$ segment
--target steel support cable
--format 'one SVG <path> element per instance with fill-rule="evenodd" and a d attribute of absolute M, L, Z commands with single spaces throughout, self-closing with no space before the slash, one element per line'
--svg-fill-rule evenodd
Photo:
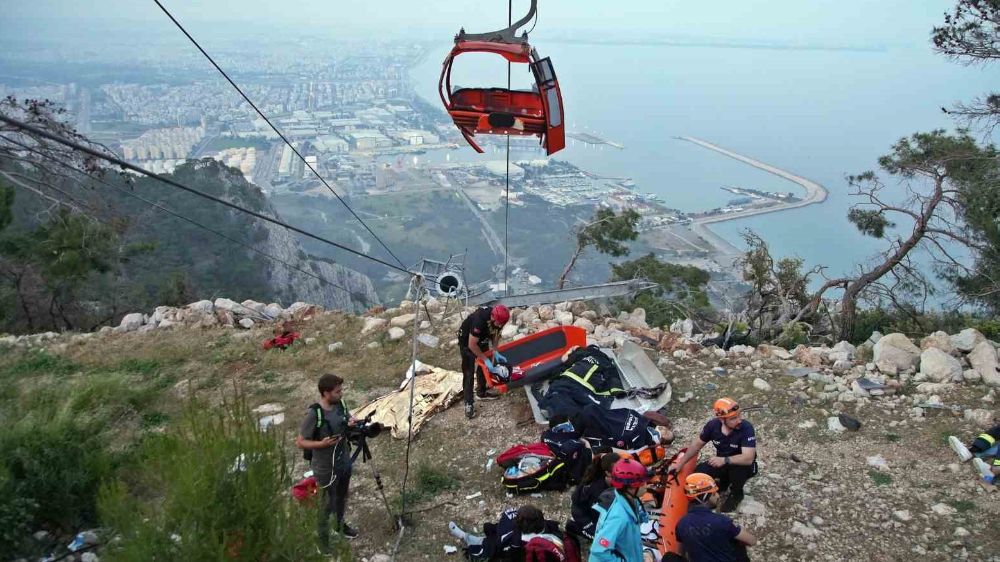
<path fill-rule="evenodd" d="M 506 134 L 506 168 L 505 191 L 505 218 L 504 259 L 504 296 L 509 295 L 508 275 L 509 245 L 509 216 L 510 202 L 509 198 L 510 176 L 510 134 Z M 507 90 L 511 91 L 511 62 L 508 60 L 507 79 Z M 508 26 L 512 25 L 512 6 L 513 0 L 509 0 Z"/>
<path fill-rule="evenodd" d="M 221 74 L 229 83 L 284 142 L 312 173 L 345 207 L 351 214 L 385 250 L 398 264 L 401 269 L 405 271 L 405 266 L 402 262 L 347 203 L 327 182 L 283 134 L 230 77 L 186 30 L 181 24 L 163 5 L 159 0 L 153 0 L 157 5 L 177 27 Z"/>
<path fill-rule="evenodd" d="M 401 267 L 294 226 L 282 221 L 240 206 L 215 196 L 208 194 L 124 161 L 119 158 L 101 152 L 77 142 L 63 138 L 33 126 L 0 114 L 0 121 L 9 125 L 38 136 L 63 145 L 93 157 L 112 163 L 124 169 L 132 171 L 203 198 L 220 204 L 262 220 L 285 228 L 291 231 L 321 242 L 404 273 L 411 274 L 405 267 Z"/>
<path fill-rule="evenodd" d="M 417 312 L 414 317 L 412 337 L 411 375 L 409 382 L 409 392 L 407 422 L 407 440 L 404 458 L 404 472 L 400 494 L 401 500 L 401 507 L 398 521 L 399 527 L 399 534 L 392 555 L 393 561 L 398 551 L 405 527 L 406 505 L 406 491 L 410 466 L 410 456 L 413 433 L 413 408 L 415 400 L 415 389 L 417 378 L 418 333 L 419 325 L 419 307 L 423 297 L 424 286 L 423 279 L 420 275 L 414 275 L 410 282 L 416 289 L 416 297 L 414 301 L 414 307 Z"/>
<path fill-rule="evenodd" d="M 249 244 L 229 236 L 197 221 L 170 209 L 156 202 L 145 198 L 123 187 L 115 185 L 102 179 L 89 175 L 70 164 L 48 155 L 36 152 L 37 155 L 84 176 L 91 180 L 116 190 L 125 195 L 136 199 L 168 214 L 214 234 L 230 242 L 260 255 L 286 267 L 314 278 L 322 283 L 341 290 L 348 294 L 352 299 L 369 308 L 377 305 L 364 295 L 333 282 L 319 275 L 299 267 L 259 249 Z M 29 150 L 33 149 L 29 146 L 6 137 L 1 137 L 6 141 Z M 70 196 L 61 190 L 53 188 L 65 195 Z"/>

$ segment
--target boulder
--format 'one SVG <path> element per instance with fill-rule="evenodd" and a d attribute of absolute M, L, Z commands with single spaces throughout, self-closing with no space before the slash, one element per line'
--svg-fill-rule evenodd
<path fill-rule="evenodd" d="M 388 323 L 386 319 L 375 317 L 366 317 L 364 320 L 364 325 L 361 331 L 361 334 L 364 335 L 380 329 L 384 327 Z"/>
<path fill-rule="evenodd" d="M 923 338 L 920 343 L 921 350 L 925 350 L 931 348 L 936 348 L 950 355 L 954 355 L 957 351 L 955 347 L 951 342 L 950 336 L 945 332 L 941 331 L 937 331 Z"/>
<path fill-rule="evenodd" d="M 960 361 L 934 346 L 923 351 L 920 355 L 920 373 L 932 381 L 937 382 L 945 382 L 953 380 L 957 378 L 961 379 L 963 370 Z"/>
<path fill-rule="evenodd" d="M 213 302 L 206 300 L 202 300 L 189 304 L 186 308 L 191 311 L 196 312 L 205 313 L 212 312 L 214 307 Z"/>
<path fill-rule="evenodd" d="M 770 391 L 771 387 L 769 383 L 759 377 L 754 379 L 753 384 L 754 388 L 763 391 Z"/>
<path fill-rule="evenodd" d="M 394 317 L 390 321 L 390 326 L 396 327 L 400 327 L 404 328 L 408 326 L 412 325 L 416 315 L 411 313 Z"/>
<path fill-rule="evenodd" d="M 676 321 L 670 325 L 669 331 L 681 334 L 688 338 L 692 337 L 694 326 L 692 319 L 686 318 L 685 319 Z"/>
<path fill-rule="evenodd" d="M 991 410 L 983 409 L 967 409 L 963 411 L 963 420 L 970 422 L 979 428 L 987 428 L 993 425 L 993 413 Z"/>
<path fill-rule="evenodd" d="M 792 354 L 787 350 L 781 347 L 763 344 L 757 347 L 757 351 L 764 356 L 782 360 L 788 360 L 792 358 Z"/>
<path fill-rule="evenodd" d="M 565 310 L 556 310 L 554 314 L 554 318 L 557 323 L 562 326 L 567 326 L 572 324 L 574 320 L 572 312 Z"/>
<path fill-rule="evenodd" d="M 853 360 L 856 352 L 856 347 L 848 342 L 846 341 L 840 341 L 826 354 L 826 359 L 829 363 L 834 364 L 838 362 L 848 362 Z"/>
<path fill-rule="evenodd" d="M 513 337 L 518 331 L 518 326 L 513 323 L 507 323 L 501 331 L 501 339 L 509 339 Z"/>
<path fill-rule="evenodd" d="M 335 342 L 327 345 L 327 351 L 330 353 L 334 353 L 338 352 L 343 349 L 344 345 L 343 342 Z"/>
<path fill-rule="evenodd" d="M 145 323 L 145 316 L 141 313 L 131 313 L 126 315 L 122 318 L 121 322 L 116 331 L 121 332 L 129 332 L 137 330 Z"/>
<path fill-rule="evenodd" d="M 794 349 L 792 354 L 795 361 L 804 366 L 811 367 L 816 367 L 822 365 L 822 356 L 809 347 L 803 345 L 799 345 Z"/>
<path fill-rule="evenodd" d="M 254 322 L 252 319 L 248 318 L 242 318 L 239 322 L 239 326 L 245 329 L 249 329 L 253 327 L 254 326 Z"/>
<path fill-rule="evenodd" d="M 973 328 L 967 328 L 957 334 L 950 336 L 950 343 L 958 350 L 965 353 L 971 352 L 980 342 L 986 341 L 986 338 L 977 330 Z"/>
<path fill-rule="evenodd" d="M 557 303 L 554 307 L 556 311 L 562 311 L 560 312 L 570 311 L 572 303 L 569 301 L 562 301 L 564 302 Z"/>
<path fill-rule="evenodd" d="M 553 306 L 545 304 L 538 307 L 537 314 L 540 320 L 547 322 L 553 319 L 555 310 Z"/>
<path fill-rule="evenodd" d="M 393 341 L 398 340 L 404 337 L 406 333 L 404 329 L 398 326 L 394 326 L 388 329 L 388 335 L 389 339 Z"/>
<path fill-rule="evenodd" d="M 224 310 L 241 312 L 243 309 L 242 305 L 233 301 L 229 299 L 220 297 L 215 300 L 214 303 L 215 308 Z"/>
<path fill-rule="evenodd" d="M 975 346 L 968 355 L 968 360 L 972 368 L 977 372 L 984 383 L 990 386 L 1000 386 L 1000 373 L 998 373 L 998 362 L 997 351 L 989 341 L 984 339 Z"/>
<path fill-rule="evenodd" d="M 262 303 L 247 299 L 240 304 L 246 309 L 251 310 L 259 314 L 263 312 L 266 307 L 266 305 Z"/>
<path fill-rule="evenodd" d="M 217 308 L 215 312 L 215 316 L 219 324 L 225 327 L 235 327 L 235 317 L 232 311 L 222 308 Z"/>
<path fill-rule="evenodd" d="M 588 332 L 586 333 L 593 333 L 595 330 L 595 326 L 592 321 L 584 317 L 578 317 L 573 323 L 574 326 L 582 328 Z"/>
<path fill-rule="evenodd" d="M 630 327 L 644 329 L 648 329 L 649 327 L 646 321 L 646 311 L 642 308 L 636 308 L 631 313 L 621 312 L 618 317 L 618 320 Z"/>
<path fill-rule="evenodd" d="M 284 310 L 279 304 L 275 303 L 270 303 L 263 308 L 262 314 L 266 316 L 271 319 L 275 319 L 280 318 Z"/>
<path fill-rule="evenodd" d="M 921 352 L 904 334 L 894 333 L 882 337 L 874 345 L 874 363 L 881 372 L 894 373 L 915 368 L 920 360 Z"/>

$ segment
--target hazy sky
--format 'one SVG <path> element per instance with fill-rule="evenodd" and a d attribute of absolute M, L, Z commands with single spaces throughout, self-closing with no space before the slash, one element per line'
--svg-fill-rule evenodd
<path fill-rule="evenodd" d="M 718 0 L 711 2 L 688 0 L 540 0 L 538 34 L 576 30 L 605 30 L 619 37 L 630 32 L 676 36 L 789 41 L 818 41 L 863 45 L 919 44 L 925 42 L 932 26 L 941 22 L 943 13 L 952 9 L 956 0 Z M 393 33 L 409 32 L 422 36 L 465 26 L 468 31 L 486 31 L 506 24 L 507 1 L 496 0 L 162 0 L 183 23 L 201 24 L 226 21 L 259 26 L 312 29 L 319 25 L 334 32 L 354 34 L 380 29 Z M 127 20 L 133 29 L 157 29 L 168 23 L 152 0 L 29 0 L 0 0 L 0 36 L 5 26 L 10 31 L 25 20 L 43 25 L 55 18 L 62 20 L 54 29 L 94 22 L 104 25 Z M 514 0 L 515 19 L 526 11 L 530 0 Z"/>

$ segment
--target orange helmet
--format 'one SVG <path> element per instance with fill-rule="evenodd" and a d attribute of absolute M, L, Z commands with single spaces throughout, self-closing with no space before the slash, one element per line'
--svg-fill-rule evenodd
<path fill-rule="evenodd" d="M 715 480 L 709 475 L 702 473 L 692 473 L 685 478 L 684 491 L 686 497 L 693 499 L 703 495 L 713 493 L 718 491 L 718 486 Z"/>
<path fill-rule="evenodd" d="M 728 397 L 724 397 L 714 401 L 713 408 L 716 418 L 725 419 L 731 418 L 737 416 L 739 413 L 739 404 L 734 400 Z"/>

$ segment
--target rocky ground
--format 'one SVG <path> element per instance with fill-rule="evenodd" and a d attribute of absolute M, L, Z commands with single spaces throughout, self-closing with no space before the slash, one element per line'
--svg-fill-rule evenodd
<path fill-rule="evenodd" d="M 712 400 L 725 394 L 739 400 L 757 429 L 761 474 L 748 484 L 748 495 L 735 518 L 761 539 L 750 555 L 757 560 L 1000 560 L 1000 503 L 995 488 L 982 482 L 969 464 L 960 464 L 944 440 L 952 433 L 967 441 L 998 418 L 995 403 L 998 385 L 997 345 L 972 329 L 951 335 L 936 332 L 916 342 L 901 334 L 875 335 L 859 348 L 842 341 L 832 348 L 799 346 L 795 349 L 737 346 L 726 351 L 701 345 L 702 337 L 681 321 L 669 330 L 647 327 L 642 310 L 612 318 L 577 302 L 515 310 L 503 336 L 512 339 L 550 326 L 572 324 L 585 328 L 594 342 L 613 348 L 628 339 L 642 344 L 674 386 L 670 409 L 681 442 L 691 439 L 709 417 Z M 22 354 L 41 347 L 84 363 L 103 357 L 158 356 L 176 358 L 176 399 L 196 382 L 206 392 L 224 392 L 226 380 L 240 385 L 257 405 L 270 404 L 261 415 L 285 414 L 284 427 L 292 433 L 305 406 L 313 400 L 315 376 L 324 371 L 340 372 L 348 380 L 347 399 L 358 404 L 396 388 L 410 360 L 414 313 L 421 335 L 419 358 L 426 363 L 457 370 L 454 333 L 465 312 L 456 305 L 432 300 L 418 309 L 411 303 L 358 318 L 299 303 L 290 307 L 220 299 L 126 316 L 120 327 L 97 334 L 45 334 L 0 338 L 0 345 Z M 420 469 L 451 475 L 449 481 L 418 501 L 396 560 L 459 560 L 460 554 L 444 554 L 455 542 L 445 527 L 450 519 L 470 528 L 495 519 L 502 507 L 536 502 L 551 519 L 565 520 L 569 510 L 569 493 L 546 492 L 538 497 L 506 497 L 499 484 L 500 472 L 489 459 L 513 444 L 536 441 L 542 428 L 533 424 L 523 391 L 479 404 L 480 416 L 468 422 L 457 405 L 435 416 L 424 427 L 411 449 L 410 489 L 421 489 Z M 363 533 L 353 544 L 356 560 L 386 561 L 398 536 L 375 488 L 370 465 L 356 467 L 349 518 Z M 371 443 L 390 498 L 396 500 L 402 478 L 405 443 L 385 436 Z M 259 345 L 284 320 L 293 320 L 304 338 L 287 352 L 264 352 Z"/>

